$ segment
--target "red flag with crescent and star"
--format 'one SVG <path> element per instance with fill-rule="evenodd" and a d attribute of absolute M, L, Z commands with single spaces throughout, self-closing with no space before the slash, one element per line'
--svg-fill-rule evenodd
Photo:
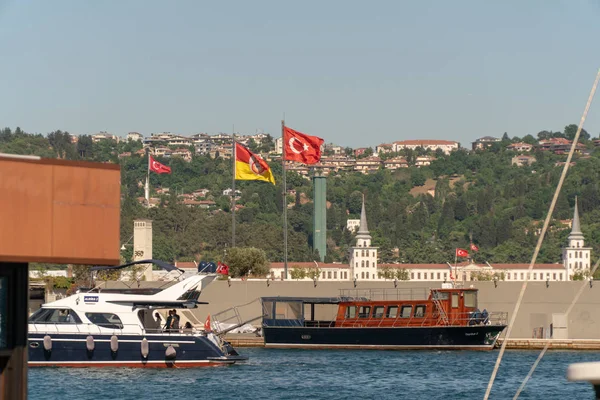
<path fill-rule="evenodd" d="M 219 262 L 218 261 L 218 266 L 216 270 L 217 275 L 218 274 L 229 275 L 229 266 L 223 263 Z"/>
<path fill-rule="evenodd" d="M 471 243 L 470 245 L 470 249 L 473 251 L 477 251 L 479 250 L 478 246 L 474 245 L 476 244 Z"/>
<path fill-rule="evenodd" d="M 159 174 L 165 174 L 163 173 L 170 174 L 171 172 L 171 168 L 155 160 L 154 159 L 150 154 L 149 156 L 149 170 L 155 172 Z"/>
<path fill-rule="evenodd" d="M 456 256 L 459 257 L 468 257 L 469 255 L 467 250 L 459 248 L 457 248 L 456 251 Z"/>
<path fill-rule="evenodd" d="M 321 158 L 321 146 L 325 141 L 321 138 L 304 134 L 284 126 L 283 134 L 284 160 L 297 161 L 306 164 L 314 164 L 319 162 Z"/>
<path fill-rule="evenodd" d="M 205 319 L 204 328 L 205 332 L 207 332 L 207 333 L 212 331 L 211 326 L 211 318 L 209 313 L 206 320 Z"/>

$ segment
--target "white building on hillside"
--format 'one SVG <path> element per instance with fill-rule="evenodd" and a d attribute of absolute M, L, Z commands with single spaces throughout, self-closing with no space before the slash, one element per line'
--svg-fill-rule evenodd
<path fill-rule="evenodd" d="M 575 206 L 571 232 L 568 238 L 567 246 L 563 248 L 562 263 L 542 264 L 535 264 L 531 272 L 528 272 L 529 264 L 500 264 L 489 262 L 479 264 L 469 261 L 454 265 L 448 264 L 378 264 L 378 248 L 371 245 L 371 236 L 368 230 L 364 199 L 356 239 L 356 245 L 350 248 L 350 265 L 337 264 L 311 263 L 288 263 L 297 267 L 311 269 L 318 280 L 344 280 L 369 281 L 404 280 L 430 282 L 430 281 L 447 282 L 454 280 L 458 282 L 465 282 L 482 280 L 521 281 L 527 280 L 544 282 L 573 280 L 574 275 L 583 279 L 589 275 L 591 260 L 591 247 L 585 247 L 584 237 L 581 231 L 577 202 Z M 271 263 L 271 278 L 282 279 L 283 274 L 283 263 Z M 310 280 L 314 279 L 308 274 L 299 280 Z"/>
<path fill-rule="evenodd" d="M 449 154 L 453 151 L 459 149 L 459 143 L 455 141 L 441 140 L 407 140 L 403 141 L 394 141 L 392 151 L 397 152 L 403 149 L 411 149 L 413 150 L 420 147 L 426 150 L 436 151 L 437 149 L 441 149 L 445 154 Z"/>
<path fill-rule="evenodd" d="M 377 259 L 377 247 L 370 246 L 372 238 L 368 230 L 364 198 L 363 194 L 363 199 L 361 213 L 360 224 L 358 232 L 356 236 L 356 245 L 350 248 L 350 262 L 351 278 L 359 280 L 378 280 Z"/>

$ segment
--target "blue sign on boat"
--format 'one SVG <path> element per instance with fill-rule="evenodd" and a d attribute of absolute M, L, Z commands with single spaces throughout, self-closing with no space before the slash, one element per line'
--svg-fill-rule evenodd
<path fill-rule="evenodd" d="M 84 296 L 84 302 L 88 303 L 93 302 L 98 302 L 98 296 Z"/>

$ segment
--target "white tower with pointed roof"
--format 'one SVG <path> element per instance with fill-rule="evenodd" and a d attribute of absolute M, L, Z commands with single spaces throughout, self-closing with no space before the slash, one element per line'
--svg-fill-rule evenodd
<path fill-rule="evenodd" d="M 581 231 L 580 220 L 578 210 L 577 197 L 576 197 L 573 220 L 572 221 L 572 230 L 568 237 L 568 241 L 567 245 L 563 250 L 563 264 L 566 271 L 567 279 L 571 281 L 574 274 L 586 274 L 590 271 L 591 255 L 591 247 L 585 247 L 584 237 Z"/>
<path fill-rule="evenodd" d="M 361 213 L 360 224 L 358 232 L 356 236 L 356 242 L 355 246 L 350 248 L 350 261 L 351 279 L 362 280 L 378 280 L 377 271 L 377 247 L 371 246 L 371 236 L 368 229 L 365 207 L 364 194 L 363 199 Z"/>

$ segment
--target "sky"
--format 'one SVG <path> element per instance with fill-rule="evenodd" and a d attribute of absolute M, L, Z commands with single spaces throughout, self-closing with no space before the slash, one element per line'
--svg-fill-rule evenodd
<path fill-rule="evenodd" d="M 481 136 L 523 136 L 545 130 L 562 131 L 565 125 L 579 122 L 600 64 L 600 0 L 406 1 L 323 0 L 287 1 L 280 0 L 196 1 L 113 0 L 97 1 L 62 0 L 0 0 L 0 126 L 19 127 L 28 132 L 46 133 L 59 129 L 75 134 L 91 134 L 104 131 L 123 136 L 131 130 L 146 135 L 164 131 L 185 135 L 219 132 L 249 134 L 263 131 L 279 137 L 282 117 L 290 127 L 343 146 L 359 147 L 410 139 L 442 139 L 459 141 L 464 147 Z M 594 137 L 600 135 L 600 93 L 583 127 Z"/>

